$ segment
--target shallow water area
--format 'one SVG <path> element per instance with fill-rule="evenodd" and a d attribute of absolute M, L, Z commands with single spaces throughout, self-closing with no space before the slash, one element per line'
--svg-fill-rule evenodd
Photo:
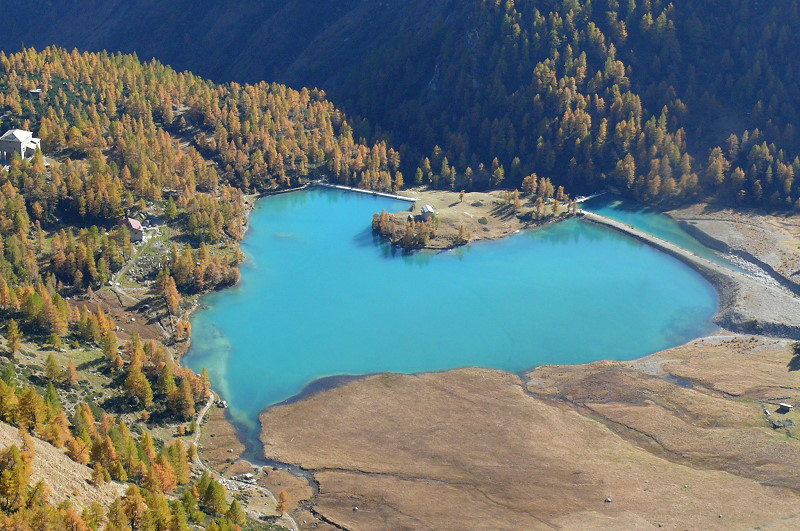
<path fill-rule="evenodd" d="M 480 242 L 449 252 L 402 253 L 373 236 L 370 225 L 373 212 L 408 210 L 409 202 L 329 189 L 313 189 L 261 199 L 252 215 L 243 248 L 247 255 L 239 286 L 202 298 L 205 308 L 194 314 L 192 346 L 184 361 L 194 370 L 208 369 L 214 385 L 230 403 L 232 417 L 252 445 L 256 444 L 258 412 L 298 394 L 309 384 L 323 377 L 388 372 L 411 373 L 477 366 L 517 372 L 542 364 L 577 364 L 603 359 L 632 359 L 688 341 L 715 329 L 710 320 L 717 308 L 717 296 L 712 286 L 683 263 L 617 232 L 574 219 L 489 242 Z"/>
<path fill-rule="evenodd" d="M 717 252 L 707 247 L 694 237 L 682 229 L 675 220 L 665 214 L 636 202 L 611 193 L 604 193 L 581 204 L 581 209 L 620 221 L 657 237 L 675 244 L 701 257 L 734 270 L 741 270 Z"/>

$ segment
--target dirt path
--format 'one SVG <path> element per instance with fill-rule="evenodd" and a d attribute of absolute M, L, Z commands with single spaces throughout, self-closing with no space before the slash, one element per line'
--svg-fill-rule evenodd
<path fill-rule="evenodd" d="M 276 498 L 270 490 L 261 486 L 235 480 L 224 476 L 203 462 L 198 452 L 195 464 L 203 470 L 209 473 L 210 476 L 221 481 L 226 485 L 233 484 L 237 486 L 239 491 L 245 492 L 249 490 L 253 490 L 267 497 L 276 508 L 278 503 Z M 199 443 L 203 421 L 205 416 L 214 403 L 215 397 L 214 393 L 211 393 L 208 400 L 199 413 L 196 421 L 197 429 L 192 442 L 197 446 Z M 290 514 L 284 514 L 278 518 L 277 523 L 293 531 L 299 531 L 299 527 Z M 244 510 L 257 519 L 262 515 L 251 509 L 246 506 Z"/>

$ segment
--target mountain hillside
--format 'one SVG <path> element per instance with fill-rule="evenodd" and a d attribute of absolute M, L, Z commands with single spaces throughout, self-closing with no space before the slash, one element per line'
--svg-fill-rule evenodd
<path fill-rule="evenodd" d="M 221 81 L 257 82 L 262 80 L 284 82 L 296 85 L 329 85 L 350 68 L 355 68 L 364 51 L 382 41 L 391 42 L 395 32 L 386 32 L 387 28 L 422 30 L 429 26 L 431 17 L 446 12 L 445 8 L 458 4 L 450 0 L 421 1 L 307 0 L 265 0 L 250 2 L 227 0 L 157 2 L 152 0 L 74 0 L 70 2 L 46 2 L 30 8 L 17 4 L 8 5 L 10 28 L 0 36 L 0 47 L 11 52 L 24 45 L 40 48 L 52 44 L 94 51 L 108 50 L 138 53 L 142 59 L 156 58 L 179 69 L 188 69 L 199 75 Z"/>
<path fill-rule="evenodd" d="M 505 0 L 434 1 L 404 0 L 363 1 L 297 0 L 179 2 L 76 0 L 68 3 L 10 6 L 12 24 L 0 39 L 3 49 L 54 43 L 82 48 L 132 51 L 221 80 L 252 81 L 262 79 L 323 88 L 338 106 L 360 119 L 353 129 L 357 137 L 390 139 L 404 155 L 403 171 L 409 174 L 420 166 L 416 181 L 449 188 L 520 187 L 524 178 L 534 172 L 576 191 L 590 191 L 611 184 L 637 199 L 656 204 L 675 204 L 713 196 L 724 203 L 773 209 L 800 208 L 800 184 L 794 176 L 800 169 L 800 141 L 794 129 L 798 116 L 800 58 L 794 53 L 793 30 L 800 22 L 800 0 L 772 4 L 747 0 L 692 2 L 685 0 Z"/>
<path fill-rule="evenodd" d="M 107 507 L 118 496 L 124 492 L 124 486 L 116 482 L 110 482 L 99 486 L 92 483 L 92 469 L 85 465 L 80 464 L 71 459 L 61 450 L 39 439 L 33 439 L 35 447 L 35 455 L 31 477 L 33 483 L 43 480 L 47 482 L 51 490 L 50 500 L 56 504 L 68 500 L 80 508 L 87 506 L 90 502 L 96 501 Z M 0 448 L 14 445 L 21 446 L 22 442 L 17 429 L 4 422 L 0 422 Z"/>
<path fill-rule="evenodd" d="M 278 84 L 218 85 L 188 73 L 179 73 L 155 61 L 144 64 L 131 55 L 80 52 L 50 47 L 0 55 L 0 130 L 12 129 L 21 143 L 35 130 L 43 148 L 12 153 L 0 168 L 0 420 L 15 427 L 0 429 L 0 527 L 26 529 L 46 520 L 56 528 L 105 529 L 188 529 L 187 523 L 217 530 L 237 529 L 246 522 L 246 500 L 227 500 L 224 486 L 204 473 L 197 479 L 191 469 L 197 458 L 198 409 L 209 401 L 210 382 L 204 369 L 198 374 L 176 362 L 192 332 L 187 316 L 200 294 L 238 282 L 239 245 L 250 203 L 245 194 L 296 186 L 323 172 L 329 178 L 354 179 L 358 185 L 388 188 L 399 175 L 397 153 L 381 143 L 370 146 L 352 141 L 351 127 L 319 91 L 295 91 Z M 100 488 L 113 480 L 125 490 L 120 498 L 113 487 Z"/>

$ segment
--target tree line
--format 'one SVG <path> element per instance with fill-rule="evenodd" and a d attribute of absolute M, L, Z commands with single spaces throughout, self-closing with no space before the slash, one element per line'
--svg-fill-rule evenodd
<path fill-rule="evenodd" d="M 716 200 L 725 204 L 799 210 L 800 186 L 793 175 L 800 169 L 800 141 L 795 130 L 800 92 L 798 60 L 791 35 L 800 19 L 800 1 L 756 5 L 746 0 L 730 2 L 691 2 L 683 0 L 482 0 L 468 3 L 446 19 L 432 20 L 425 33 L 399 32 L 393 45 L 372 50 L 362 67 L 336 90 L 343 107 L 370 119 L 359 122 L 359 132 L 368 137 L 392 139 L 404 155 L 406 173 L 418 170 L 432 186 L 457 189 L 519 188 L 522 178 L 534 172 L 575 193 L 613 186 L 622 193 L 648 203 L 666 206 L 699 200 Z"/>
<path fill-rule="evenodd" d="M 179 476 L 175 476 L 175 469 L 170 463 L 181 463 L 183 450 L 177 443 L 157 454 L 151 446 L 144 449 L 152 453 L 154 473 L 147 489 L 131 484 L 122 496 L 117 496 L 107 509 L 94 500 L 80 511 L 67 500 L 56 506 L 50 501 L 51 489 L 43 479 L 33 484 L 31 478 L 36 453 L 33 439 L 27 431 L 20 429 L 21 446 L 11 445 L 0 450 L 0 525 L 5 529 L 66 529 L 75 530 L 104 529 L 109 531 L 154 530 L 186 531 L 197 526 L 221 531 L 240 529 L 247 517 L 237 499 L 228 504 L 224 486 L 205 473 L 197 481 L 190 483 L 185 473 L 185 464 L 178 466 Z M 171 491 L 175 482 L 186 483 L 187 487 L 181 497 L 167 497 L 165 487 Z M 99 486 L 104 482 L 103 476 L 96 467 L 92 481 Z M 125 436 L 114 432 L 112 426 L 106 438 Z M 112 453 L 113 447 L 110 441 L 104 450 Z"/>

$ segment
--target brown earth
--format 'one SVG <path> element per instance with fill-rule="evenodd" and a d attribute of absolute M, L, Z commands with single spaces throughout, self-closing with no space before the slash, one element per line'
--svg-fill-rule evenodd
<path fill-rule="evenodd" d="M 160 324 L 160 320 L 151 313 L 147 313 L 138 309 L 139 301 L 126 297 L 120 296 L 109 288 L 104 288 L 94 293 L 89 300 L 80 301 L 77 305 L 86 304 L 93 310 L 99 307 L 114 318 L 114 320 L 121 329 L 117 334 L 120 341 L 127 341 L 134 332 L 143 340 L 152 340 L 160 342 L 164 342 L 168 337 L 165 330 Z"/>
<path fill-rule="evenodd" d="M 213 405 L 206 414 L 201 428 L 199 442 L 200 454 L 204 463 L 224 477 L 229 479 L 240 474 L 253 473 L 259 486 L 268 489 L 276 498 L 283 489 L 288 493 L 288 509 L 299 523 L 303 520 L 323 526 L 316 529 L 328 529 L 325 525 L 317 521 L 314 515 L 298 507 L 301 502 L 310 498 L 314 493 L 307 480 L 296 476 L 285 470 L 275 469 L 267 466 L 258 467 L 241 457 L 246 448 L 241 441 L 235 427 L 227 418 L 224 410 Z M 251 514 L 266 515 L 276 515 L 274 499 L 255 489 L 239 483 L 237 493 L 242 497 L 246 508 Z"/>
<path fill-rule="evenodd" d="M 232 464 L 240 459 L 245 447 L 238 437 L 235 427 L 225 418 L 225 410 L 212 405 L 205 417 L 205 421 L 201 428 L 201 434 L 198 443 L 198 449 L 204 461 L 210 467 L 226 475 Z"/>
<path fill-rule="evenodd" d="M 379 375 L 354 381 L 296 403 L 267 410 L 260 419 L 269 429 L 261 433 L 267 456 L 311 469 L 321 490 L 313 502 L 318 513 L 347 529 L 499 529 L 579 528 L 636 529 L 660 526 L 673 529 L 797 528 L 800 524 L 800 473 L 800 444 L 792 428 L 772 429 L 769 419 L 800 421 L 800 414 L 777 415 L 775 402 L 800 400 L 800 373 L 789 370 L 800 366 L 800 347 L 789 341 L 720 334 L 632 362 L 600 362 L 575 367 L 544 366 L 523 378 L 496 370 L 470 369 L 418 375 Z"/>
<path fill-rule="evenodd" d="M 800 398 L 800 343 L 724 333 L 629 363 L 601 362 L 575 367 L 543 366 L 521 380 L 504 372 L 472 369 L 414 376 L 380 375 L 357 381 L 293 404 L 263 413 L 265 455 L 311 469 L 321 492 L 312 499 L 314 515 L 348 529 L 407 529 L 650 528 L 798 528 L 800 515 L 791 508 L 800 493 L 800 445 L 792 423 L 800 421 L 798 413 L 777 414 L 777 402 L 797 403 Z M 703 205 L 671 214 L 678 219 L 692 219 L 689 230 L 718 249 L 734 253 L 754 276 L 722 287 L 735 293 L 735 303 L 719 310 L 747 318 L 778 315 L 776 323 L 787 323 L 786 305 L 797 306 L 792 283 L 800 272 L 800 217 L 753 216 L 752 223 L 733 212 L 712 210 Z M 456 192 L 414 190 L 420 204 L 433 204 L 439 219 L 440 241 L 432 245 L 446 247 L 464 222 L 484 215 L 490 223 L 477 225 L 478 239 L 499 238 L 524 227 L 515 215 L 502 220 L 503 197 L 478 194 L 460 201 Z"/>
<path fill-rule="evenodd" d="M 35 454 L 31 479 L 31 485 L 43 479 L 50 489 L 50 500 L 55 505 L 67 500 L 80 510 L 95 501 L 107 508 L 117 495 L 124 493 L 125 486 L 115 482 L 111 482 L 99 487 L 91 482 L 91 469 L 72 460 L 61 450 L 39 439 L 34 438 Z M 21 441 L 18 429 L 0 421 L 0 448 L 14 445 L 21 447 Z"/>

